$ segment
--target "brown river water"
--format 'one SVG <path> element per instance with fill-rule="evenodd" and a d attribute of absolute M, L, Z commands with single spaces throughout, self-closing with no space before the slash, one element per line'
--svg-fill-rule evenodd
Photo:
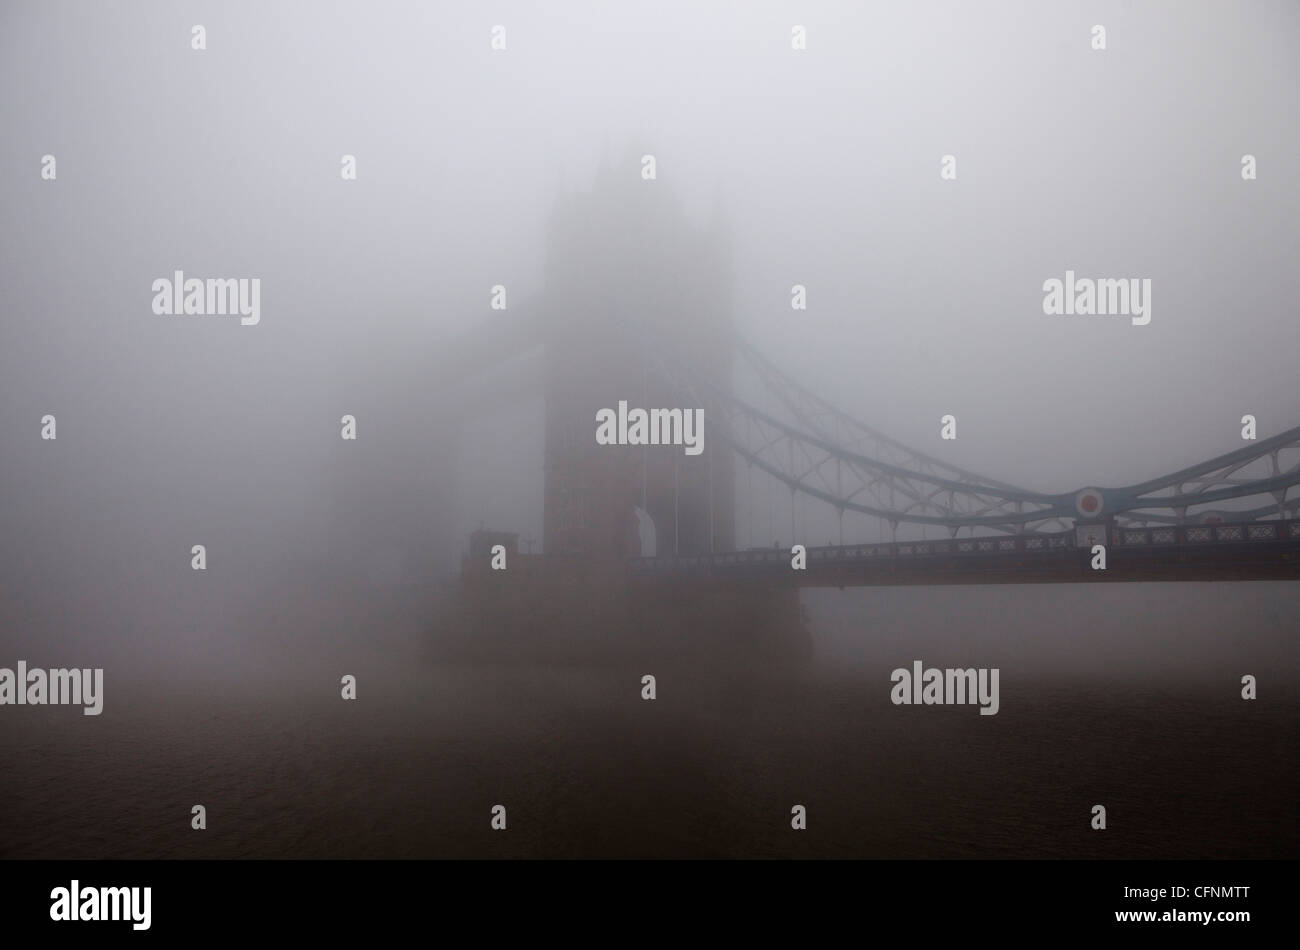
<path fill-rule="evenodd" d="M 1089 679 L 1018 681 L 1003 670 L 1000 713 L 982 718 L 974 706 L 892 706 L 888 679 L 810 671 L 788 676 L 731 677 L 694 670 L 658 670 L 656 700 L 640 699 L 640 669 L 571 669 L 477 666 L 440 667 L 413 660 L 354 664 L 359 696 L 350 703 L 339 698 L 338 664 L 324 659 L 310 666 L 264 668 L 234 684 L 217 680 L 179 690 L 108 673 L 104 713 L 88 718 L 75 707 L 7 707 L 1 720 L 0 855 L 7 858 L 984 857 L 1295 858 L 1300 703 L 1245 703 L 1229 689 L 1115 686 Z M 1099 802 L 1108 808 L 1108 830 L 1090 829 L 1090 809 Z M 207 830 L 189 828 L 194 803 L 207 808 Z M 790 829 L 791 807 L 807 808 L 807 831 Z M 492 831 L 490 810 L 506 805 L 507 829 Z"/>

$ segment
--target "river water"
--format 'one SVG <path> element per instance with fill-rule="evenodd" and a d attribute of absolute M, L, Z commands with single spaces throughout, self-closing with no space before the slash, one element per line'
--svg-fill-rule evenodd
<path fill-rule="evenodd" d="M 742 676 L 698 669 L 443 667 L 391 652 L 360 661 L 322 654 L 279 663 L 270 658 L 234 679 L 222 673 L 164 682 L 109 669 L 103 715 L 87 718 L 75 707 L 6 707 L 1 717 L 0 856 L 11 858 L 967 857 L 1294 858 L 1300 850 L 1296 824 L 1300 704 L 1293 698 L 1244 702 L 1230 682 L 1113 683 L 1098 675 L 1025 677 L 1003 668 L 1000 713 L 981 717 L 976 706 L 894 707 L 885 668 L 816 669 L 781 675 Z M 357 676 L 357 700 L 340 699 L 340 674 Z M 657 699 L 640 698 L 643 672 L 657 675 Z M 1109 810 L 1106 831 L 1089 828 L 1094 803 Z M 807 808 L 807 831 L 790 829 L 792 806 Z M 506 805 L 506 832 L 491 829 L 491 808 Z M 207 829 L 189 827 L 193 804 L 206 806 Z"/>

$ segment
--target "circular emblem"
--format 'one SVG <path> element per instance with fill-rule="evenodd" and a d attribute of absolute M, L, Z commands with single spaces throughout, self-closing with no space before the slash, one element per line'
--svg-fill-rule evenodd
<path fill-rule="evenodd" d="M 1081 516 L 1088 518 L 1094 518 L 1101 514 L 1104 503 L 1102 494 L 1098 489 L 1089 488 L 1081 491 L 1076 495 L 1075 502 L 1076 509 Z"/>

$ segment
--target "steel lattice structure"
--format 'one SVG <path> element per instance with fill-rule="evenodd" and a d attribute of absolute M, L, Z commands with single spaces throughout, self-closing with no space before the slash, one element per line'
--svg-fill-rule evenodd
<path fill-rule="evenodd" d="M 785 416 L 759 408 L 695 369 L 689 359 L 664 349 L 661 341 L 642 340 L 658 369 L 697 405 L 703 406 L 712 433 L 720 434 L 741 458 L 796 492 L 834 507 L 841 517 L 849 510 L 883 519 L 896 530 L 900 523 L 943 526 L 954 536 L 963 528 L 1017 534 L 1061 531 L 1077 523 L 1112 521 L 1121 528 L 1211 520 L 1254 521 L 1292 517 L 1300 505 L 1300 497 L 1288 499 L 1289 490 L 1300 484 L 1300 427 L 1170 474 L 1120 488 L 1090 487 L 1059 494 L 1037 492 L 975 474 L 913 449 L 854 418 L 796 382 L 745 341 L 737 340 L 737 350 Z M 1207 506 L 1240 500 L 1257 505 L 1221 513 L 1204 510 Z"/>

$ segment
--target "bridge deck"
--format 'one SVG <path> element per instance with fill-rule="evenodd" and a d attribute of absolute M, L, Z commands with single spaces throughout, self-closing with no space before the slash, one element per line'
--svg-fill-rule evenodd
<path fill-rule="evenodd" d="M 1114 581 L 1255 580 L 1300 580 L 1300 520 L 1231 524 L 1170 526 L 1117 530 L 1106 550 L 1106 570 L 1093 570 L 1091 548 L 1077 546 L 1072 532 L 807 548 L 807 568 L 795 571 L 789 549 L 760 549 L 678 557 L 637 558 L 630 561 L 632 573 L 642 579 L 704 577 L 804 587 L 841 587 L 883 585 L 997 583 L 1088 583 Z"/>

